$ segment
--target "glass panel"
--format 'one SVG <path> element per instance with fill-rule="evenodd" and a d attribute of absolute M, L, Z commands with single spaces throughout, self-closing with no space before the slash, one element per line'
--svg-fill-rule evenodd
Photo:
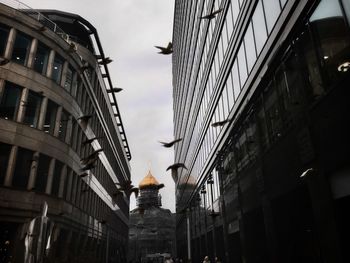
<path fill-rule="evenodd" d="M 28 36 L 25 34 L 18 31 L 17 32 L 17 33 L 13 49 L 12 58 L 15 62 L 24 65 L 26 65 L 30 49 L 30 47 L 32 39 Z"/>
<path fill-rule="evenodd" d="M 256 44 L 257 53 L 259 54 L 263 47 L 266 41 L 267 37 L 266 25 L 265 22 L 263 9 L 261 0 L 259 2 L 256 7 L 252 20 L 254 29 L 254 33 Z"/>
<path fill-rule="evenodd" d="M 63 163 L 59 162 L 61 161 L 56 160 L 55 165 L 54 173 L 53 178 L 51 193 L 51 195 L 58 197 L 59 186 L 61 177 L 61 172 L 63 167 Z"/>
<path fill-rule="evenodd" d="M 66 77 L 66 79 L 64 85 L 64 89 L 68 92 L 72 91 L 71 90 L 73 79 L 74 70 L 71 66 L 70 64 L 67 68 Z"/>
<path fill-rule="evenodd" d="M 48 102 L 46 112 L 45 121 L 43 129 L 45 133 L 48 133 L 52 135 L 54 134 L 55 124 L 58 105 L 53 102 L 50 100 L 48 100 Z"/>
<path fill-rule="evenodd" d="M 268 32 L 270 33 L 276 21 L 279 16 L 280 12 L 280 4 L 278 0 L 263 0 L 264 7 L 266 16 L 265 15 L 266 19 Z"/>
<path fill-rule="evenodd" d="M 50 50 L 48 47 L 43 44 L 39 42 L 35 56 L 34 61 L 34 70 L 42 74 L 45 74 L 46 72 Z"/>
<path fill-rule="evenodd" d="M 61 77 L 62 73 L 62 71 L 64 60 L 61 56 L 56 53 L 53 65 L 52 78 L 57 84 L 60 84 Z"/>
<path fill-rule="evenodd" d="M 225 20 L 227 27 L 228 40 L 230 39 L 233 32 L 234 27 L 234 23 L 232 11 L 232 4 L 230 4 L 229 9 L 227 13 L 226 22 Z"/>
<path fill-rule="evenodd" d="M 256 53 L 254 39 L 252 27 L 252 26 L 251 22 L 247 29 L 244 40 L 246 50 L 247 62 L 248 68 L 248 72 L 250 72 L 252 68 L 255 63 L 256 59 Z"/>
<path fill-rule="evenodd" d="M 243 89 L 243 87 L 248 75 L 246 62 L 245 51 L 244 44 L 243 41 L 239 50 L 237 58 L 238 58 L 239 71 L 240 79 L 240 80 L 242 87 Z"/>
<path fill-rule="evenodd" d="M 231 9 L 233 13 L 234 23 L 235 24 L 237 23 L 238 17 L 240 10 L 239 4 L 238 0 L 233 0 L 231 1 L 232 5 L 232 9 Z"/>
<path fill-rule="evenodd" d="M 338 1 L 322 0 L 310 19 L 311 23 L 311 27 L 317 39 L 317 44 L 319 44 L 321 64 L 324 68 L 325 77 L 329 84 L 336 83 L 340 78 L 344 77 L 345 73 L 350 69 L 350 63 L 349 59 L 350 53 L 350 38 L 349 29 L 342 14 Z"/>
<path fill-rule="evenodd" d="M 31 169 L 31 165 L 33 160 L 33 153 L 35 152 L 26 149 L 20 148 L 19 147 L 17 155 L 15 169 L 12 184 L 15 187 L 26 189 Z"/>
<path fill-rule="evenodd" d="M 8 27 L 4 25 L 0 24 L 0 56 L 3 56 L 7 44 L 9 32 L 10 31 L 9 27 Z"/>
<path fill-rule="evenodd" d="M 8 144 L 0 143 L 0 185 L 3 185 L 4 179 L 6 174 L 8 162 L 9 157 L 12 146 Z"/>
<path fill-rule="evenodd" d="M 350 24 L 350 1 L 346 0 L 342 0 L 342 4 L 347 18 L 348 24 Z"/>
<path fill-rule="evenodd" d="M 79 77 L 77 72 L 75 72 L 73 79 L 71 93 L 71 95 L 75 98 L 77 94 L 78 87 L 81 83 L 81 81 L 80 77 Z"/>
<path fill-rule="evenodd" d="M 280 1 L 282 8 L 283 8 L 287 1 L 288 0 L 280 0 Z"/>
<path fill-rule="evenodd" d="M 67 130 L 68 122 L 70 121 L 69 114 L 64 110 L 63 109 L 61 116 L 59 131 L 59 133 L 58 138 L 63 141 L 65 140 L 65 138 Z"/>
<path fill-rule="evenodd" d="M 231 75 L 233 79 L 233 85 L 234 91 L 235 99 L 236 101 L 240 93 L 240 83 L 238 70 L 237 63 L 237 58 L 232 69 L 232 73 Z"/>
<path fill-rule="evenodd" d="M 27 101 L 24 106 L 25 108 L 25 112 L 23 122 L 31 127 L 36 128 L 38 123 L 39 116 L 42 97 L 38 94 L 34 92 L 30 91 L 28 95 Z"/>
<path fill-rule="evenodd" d="M 232 74 L 230 74 L 227 80 L 227 89 L 228 95 L 229 111 L 230 111 L 234 104 L 234 98 L 233 87 L 232 78 Z"/>
<path fill-rule="evenodd" d="M 15 120 L 17 113 L 18 108 L 21 95 L 21 91 L 22 89 L 18 86 L 12 83 L 8 82 L 6 82 L 5 86 L 0 102 L 0 117 L 6 119 Z"/>
<path fill-rule="evenodd" d="M 50 157 L 43 154 L 40 154 L 40 156 L 38 166 L 36 179 L 35 186 L 35 191 L 41 192 L 45 192 L 47 179 L 49 168 L 50 161 L 51 159 Z"/>

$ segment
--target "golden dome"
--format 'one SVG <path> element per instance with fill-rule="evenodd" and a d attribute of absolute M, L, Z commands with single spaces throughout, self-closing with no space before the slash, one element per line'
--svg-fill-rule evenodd
<path fill-rule="evenodd" d="M 144 188 L 148 186 L 158 186 L 159 184 L 159 183 L 151 173 L 151 171 L 148 172 L 148 173 L 139 184 L 139 188 Z"/>

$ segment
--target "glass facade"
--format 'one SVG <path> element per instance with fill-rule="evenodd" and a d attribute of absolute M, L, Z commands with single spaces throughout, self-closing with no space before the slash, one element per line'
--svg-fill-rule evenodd
<path fill-rule="evenodd" d="M 37 128 L 40 110 L 42 97 L 40 94 L 30 91 L 28 95 L 27 101 L 23 102 L 22 103 L 23 107 L 25 107 L 25 112 L 23 122 L 24 123 L 30 126 L 30 127 Z"/>
<path fill-rule="evenodd" d="M 2 92 L 2 94 L 0 94 L 1 98 L 0 103 L 0 117 L 5 119 L 14 120 L 16 119 L 16 117 L 19 105 L 21 93 L 21 88 L 18 86 L 12 83 L 8 82 L 6 82 L 5 86 Z"/>
<path fill-rule="evenodd" d="M 207 252 L 212 259 L 217 256 L 225 262 L 258 262 L 250 255 L 256 255 L 265 262 L 283 262 L 287 257 L 282 253 L 261 245 L 276 241 L 280 250 L 288 249 L 283 241 L 283 227 L 296 230 L 288 232 L 288 243 L 294 238 L 300 238 L 300 244 L 308 244 L 307 238 L 297 234 L 302 227 L 318 228 L 309 222 L 315 217 L 322 222 L 322 216 L 310 214 L 311 206 L 317 206 L 324 202 L 308 193 L 312 186 L 300 185 L 299 179 L 306 166 L 321 166 L 328 171 L 326 177 L 346 164 L 347 149 L 342 142 L 350 143 L 343 124 L 347 92 L 345 87 L 349 76 L 349 41 L 348 4 L 343 1 L 308 1 L 304 3 L 272 0 L 204 2 L 199 0 L 193 9 L 205 14 L 207 9 L 215 10 L 218 4 L 223 11 L 207 22 L 189 24 L 186 19 L 192 15 L 183 2 L 176 1 L 173 39 L 175 48 L 173 58 L 174 114 L 174 137 L 184 139 L 175 146 L 175 162 L 184 163 L 189 170 L 177 169 L 176 194 L 177 212 L 190 208 L 192 261 L 201 261 Z M 180 213 L 177 220 L 178 236 L 178 252 L 186 259 L 186 216 Z M 315 253 L 308 251 L 299 251 L 290 256 L 317 262 L 321 260 Z M 284 203 L 296 202 L 300 205 L 287 212 L 282 208 Z M 342 138 L 333 143 L 334 134 L 341 131 Z M 330 236 L 325 235 L 319 238 L 330 245 Z M 341 206 L 349 201 L 333 201 Z M 185 42 L 189 34 L 195 41 Z M 270 241 L 273 230 L 277 235 Z M 346 189 L 346 195 L 350 197 L 350 189 Z M 343 245 L 347 242 L 341 233 Z M 330 158 L 329 148 L 335 157 Z M 278 220 L 274 225 L 268 220 Z M 312 244 L 319 249 L 317 242 Z M 295 220 L 287 221 L 294 216 Z M 192 59 L 196 62 L 190 65 Z"/>
<path fill-rule="evenodd" d="M 32 40 L 32 38 L 25 34 L 20 32 L 17 32 L 16 37 L 13 48 L 12 56 L 12 60 L 17 63 L 24 65 L 28 64 L 27 63 L 28 58 L 31 44 Z"/>
<path fill-rule="evenodd" d="M 50 52 L 50 49 L 46 46 L 40 42 L 39 41 L 35 55 L 34 62 L 34 70 L 41 74 L 45 74 L 47 69 L 48 64 L 48 60 Z"/>
<path fill-rule="evenodd" d="M 0 24 L 0 56 L 4 56 L 2 55 L 4 54 L 7 42 L 10 28 L 4 25 Z"/>

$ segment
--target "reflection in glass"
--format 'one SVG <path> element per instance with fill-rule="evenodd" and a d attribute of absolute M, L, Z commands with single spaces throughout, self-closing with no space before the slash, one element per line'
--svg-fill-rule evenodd
<path fill-rule="evenodd" d="M 17 32 L 17 33 L 13 49 L 12 58 L 13 61 L 22 65 L 26 65 L 30 49 L 31 42 L 31 38 L 25 34 L 18 31 Z"/>
<path fill-rule="evenodd" d="M 17 114 L 17 112 L 21 95 L 21 88 L 18 86 L 12 83 L 8 82 L 6 82 L 3 92 L 3 93 L 0 99 L 0 117 L 5 119 L 14 120 Z"/>
<path fill-rule="evenodd" d="M 60 124 L 59 128 L 59 132 L 58 137 L 61 141 L 65 141 L 66 131 L 67 133 L 68 122 L 70 121 L 69 114 L 64 110 L 63 109 L 61 116 Z"/>
<path fill-rule="evenodd" d="M 266 41 L 267 37 L 266 24 L 265 25 L 264 13 L 261 0 L 259 1 L 257 5 L 252 19 L 254 31 L 255 40 L 257 52 L 259 55 Z"/>
<path fill-rule="evenodd" d="M 36 128 L 38 123 L 39 116 L 41 103 L 42 97 L 37 93 L 30 91 L 28 95 L 27 102 L 24 103 L 25 111 L 23 122 L 31 127 Z"/>
<path fill-rule="evenodd" d="M 238 61 L 239 70 L 240 80 L 242 87 L 243 89 L 243 87 L 248 75 L 247 68 L 245 52 L 244 42 L 242 42 L 240 48 L 238 52 L 238 57 L 237 55 Z"/>
<path fill-rule="evenodd" d="M 0 141 L 0 185 L 3 185 L 6 173 L 8 162 L 9 157 L 12 146 L 8 144 L 2 143 Z"/>
<path fill-rule="evenodd" d="M 4 56 L 2 55 L 4 54 L 7 42 L 10 28 L 4 25 L 0 24 L 0 56 Z"/>
<path fill-rule="evenodd" d="M 22 189 L 26 189 L 31 169 L 31 167 L 33 159 L 33 153 L 35 152 L 22 148 L 19 147 L 18 149 L 15 168 L 13 177 L 12 186 L 17 187 Z"/>
<path fill-rule="evenodd" d="M 250 72 L 252 68 L 255 63 L 256 59 L 256 55 L 255 44 L 252 27 L 252 26 L 251 22 L 248 27 L 245 35 L 244 40 L 246 51 L 247 60 L 248 72 Z"/>
<path fill-rule="evenodd" d="M 40 73 L 41 74 L 45 74 L 47 68 L 49 55 L 50 51 L 49 48 L 40 42 L 39 41 L 38 45 L 34 60 L 34 70 Z"/>
<path fill-rule="evenodd" d="M 54 134 L 56 117 L 58 107 L 59 106 L 50 100 L 48 100 L 47 108 L 46 112 L 45 121 L 43 129 L 45 133 L 48 133 L 52 135 Z"/>
<path fill-rule="evenodd" d="M 52 79 L 58 84 L 60 84 L 61 77 L 62 73 L 62 71 L 64 60 L 61 56 L 56 53 L 53 65 L 52 75 Z"/>
<path fill-rule="evenodd" d="M 70 64 L 67 68 L 66 77 L 66 79 L 64 85 L 64 89 L 68 92 L 70 92 L 72 87 L 73 81 L 73 76 L 74 72 L 72 67 L 71 66 Z"/>
<path fill-rule="evenodd" d="M 263 0 L 264 7 L 266 16 L 265 15 L 267 26 L 268 32 L 270 33 L 275 24 L 276 21 L 279 16 L 281 10 L 279 1 L 275 0 Z"/>

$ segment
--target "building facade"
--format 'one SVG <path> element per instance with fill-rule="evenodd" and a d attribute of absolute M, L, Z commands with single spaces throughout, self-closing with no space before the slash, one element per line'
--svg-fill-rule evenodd
<path fill-rule="evenodd" d="M 198 262 L 208 255 L 213 259 L 216 255 L 225 262 L 348 262 L 350 258 L 348 247 L 350 233 L 348 225 L 349 216 L 346 211 L 350 201 L 350 174 L 349 157 L 350 141 L 348 119 L 349 105 L 350 33 L 349 29 L 350 13 L 350 2 L 343 0 L 300 1 L 286 0 L 206 0 L 194 1 L 176 0 L 173 35 L 173 78 L 174 137 L 184 139 L 175 146 L 175 162 L 185 164 L 188 169 L 178 169 L 176 177 L 176 203 L 178 215 L 176 223 L 178 256 Z"/>
<path fill-rule="evenodd" d="M 137 198 L 137 208 L 136 208 L 130 212 L 129 235 L 129 254 L 128 258 L 129 262 L 163 262 L 165 257 L 175 256 L 175 218 L 169 209 L 162 208 L 161 197 L 158 190 L 164 187 L 164 185 L 159 183 L 149 170 L 148 173 L 139 184 L 139 195 Z"/>
<path fill-rule="evenodd" d="M 111 61 L 104 54 L 96 29 L 87 21 L 78 15 L 52 10 L 32 10 L 17 1 L 13 0 L 0 5 L 0 237 L 0 262 L 33 262 L 45 256 L 45 262 L 126 262 L 128 231 L 129 201 L 126 195 L 115 195 L 117 188 L 116 183 L 123 184 L 130 180 L 130 170 L 129 161 L 131 157 L 118 106 L 107 65 Z"/>

